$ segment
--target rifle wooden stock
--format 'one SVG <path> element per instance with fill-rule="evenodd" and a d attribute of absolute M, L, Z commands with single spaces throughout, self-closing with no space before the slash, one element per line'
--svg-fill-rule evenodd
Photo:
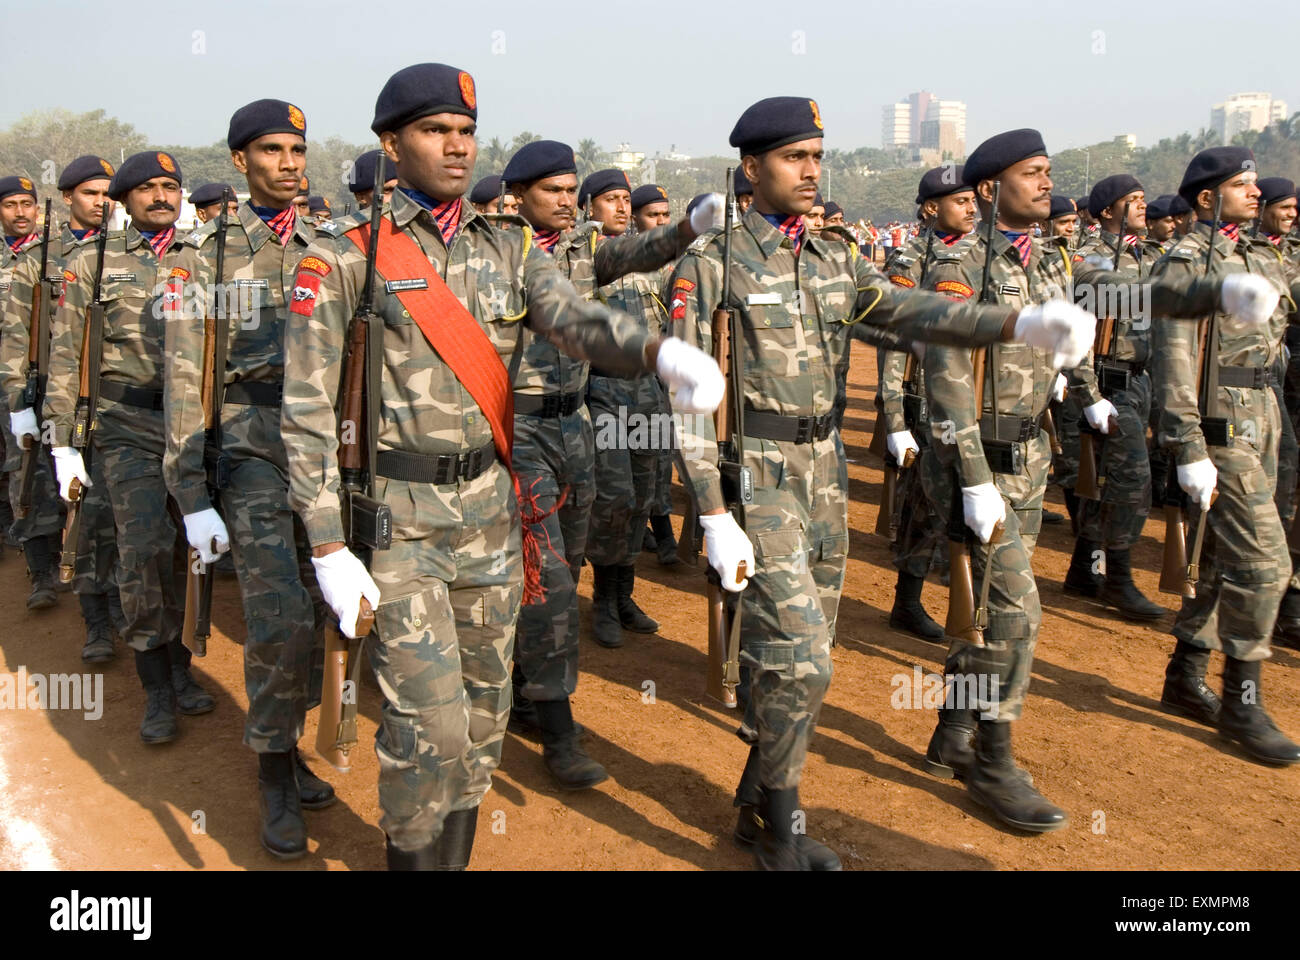
<path fill-rule="evenodd" d="M 1075 489 L 1076 495 L 1082 499 L 1101 500 L 1101 490 L 1098 476 L 1096 443 L 1094 435 L 1085 425 L 1080 425 L 1079 466 Z"/>
<path fill-rule="evenodd" d="M 350 665 L 355 666 L 354 657 L 360 658 L 360 645 L 353 654 L 347 638 L 331 624 L 325 631 L 325 659 L 322 696 L 315 747 L 318 756 L 341 772 L 350 772 L 350 752 L 357 742 L 356 723 L 357 690 L 354 684 L 349 698 L 347 688 Z M 355 632 L 360 639 L 369 636 L 374 624 L 374 612 L 367 600 L 362 597 Z"/>
<path fill-rule="evenodd" d="M 1197 521 L 1193 547 L 1185 570 L 1184 595 L 1192 598 L 1196 597 L 1196 585 L 1199 581 L 1199 560 L 1202 550 L 1206 528 L 1208 524 L 1209 510 L 1201 510 Z M 1217 489 L 1211 492 L 1211 509 L 1218 498 Z"/>
<path fill-rule="evenodd" d="M 1189 590 L 1185 574 L 1187 567 L 1186 532 L 1183 512 L 1180 506 L 1175 503 L 1166 502 L 1163 509 L 1166 528 L 1159 588 L 1161 592 L 1184 597 L 1194 597 L 1194 589 Z"/>
<path fill-rule="evenodd" d="M 738 706 L 734 684 L 728 685 L 727 649 L 732 611 L 720 582 L 715 582 L 715 576 L 710 576 L 706 592 L 708 624 L 706 693 L 729 710 Z M 734 411 L 730 408 L 733 401 L 730 388 L 731 336 L 731 313 L 724 305 L 715 310 L 712 315 L 713 355 L 728 385 L 722 401 L 714 412 L 715 435 L 721 443 L 731 442 Z M 696 523 L 695 510 L 692 510 L 691 523 Z"/>
<path fill-rule="evenodd" d="M 186 585 L 185 610 L 181 641 L 197 658 L 206 656 L 207 641 L 210 637 L 210 628 L 201 628 L 199 611 L 205 589 L 210 589 L 210 572 L 202 562 L 197 550 L 191 549 L 188 554 Z"/>
<path fill-rule="evenodd" d="M 896 532 L 895 516 L 897 507 L 897 484 L 900 470 L 911 467 L 915 461 L 915 453 L 910 449 L 905 452 L 902 464 L 897 464 L 892 457 L 886 457 L 883 473 L 881 501 L 874 530 L 876 534 L 884 537 L 892 542 Z"/>
<path fill-rule="evenodd" d="M 1055 424 L 1054 419 L 1050 404 L 1048 410 L 1045 411 L 1042 423 L 1043 429 L 1047 436 L 1051 453 L 1058 456 L 1064 453 Z"/>
<path fill-rule="evenodd" d="M 74 576 L 78 549 L 80 514 L 83 492 L 80 480 L 75 478 L 70 481 L 62 551 L 60 555 L 59 578 L 62 583 L 71 583 Z"/>
<path fill-rule="evenodd" d="M 341 412 L 341 419 L 344 426 L 351 425 L 353 442 L 339 444 L 338 463 L 344 482 L 359 486 L 362 469 L 362 452 L 366 447 L 367 439 L 365 435 L 366 423 L 364 414 L 367 331 L 364 323 L 354 319 L 349 327 L 347 364 L 344 376 L 344 397 Z"/>
<path fill-rule="evenodd" d="M 950 637 L 964 640 L 969 643 L 979 643 L 979 633 L 975 626 L 975 598 L 972 569 L 968 542 L 964 539 L 957 540 L 949 538 L 949 603 L 944 632 Z"/>

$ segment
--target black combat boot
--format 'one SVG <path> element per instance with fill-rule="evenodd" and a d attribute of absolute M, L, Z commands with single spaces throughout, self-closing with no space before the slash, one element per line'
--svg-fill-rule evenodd
<path fill-rule="evenodd" d="M 146 708 L 140 731 L 141 739 L 148 744 L 159 744 L 173 741 L 178 735 L 175 695 L 170 679 L 170 660 L 165 645 L 146 651 L 135 651 L 136 668 L 146 695 Z"/>
<path fill-rule="evenodd" d="M 1080 536 L 1076 541 L 1069 568 L 1064 581 L 1064 593 L 1091 598 L 1098 598 L 1104 581 L 1102 575 L 1093 572 L 1094 553 L 1100 549 L 1100 544 Z"/>
<path fill-rule="evenodd" d="M 944 628 L 931 618 L 923 606 L 920 599 L 924 578 L 912 575 L 900 570 L 898 576 L 894 603 L 889 618 L 889 625 L 894 628 L 903 630 L 929 642 L 942 642 L 945 637 Z"/>
<path fill-rule="evenodd" d="M 544 750 L 543 755 L 546 766 L 559 786 L 566 790 L 578 790 L 592 787 L 608 779 L 608 774 L 603 766 L 593 759 L 582 749 L 572 716 L 570 703 L 567 697 L 557 701 L 536 701 Z"/>
<path fill-rule="evenodd" d="M 1106 554 L 1106 573 L 1099 597 L 1101 602 L 1113 606 L 1126 618 L 1138 621 L 1150 621 L 1160 619 L 1167 611 L 1144 596 L 1138 589 L 1132 579 L 1130 550 L 1107 549 Z"/>
<path fill-rule="evenodd" d="M 1047 832 L 1063 828 L 1067 823 L 1067 815 L 1038 792 L 1028 774 L 1016 765 L 1011 750 L 1011 723 L 978 720 L 975 742 L 975 760 L 966 777 L 967 788 L 972 797 L 988 808 L 1002 821 L 1016 828 L 1030 832 Z"/>
<path fill-rule="evenodd" d="M 752 852 L 767 824 L 758 813 L 764 800 L 760 782 L 760 757 L 758 745 L 751 748 L 733 803 L 739 809 L 736 827 L 733 832 L 733 842 L 740 849 Z M 803 834 L 797 834 L 797 843 L 808 861 L 809 869 L 815 872 L 830 872 L 843 870 L 839 859 L 830 848 Z"/>
<path fill-rule="evenodd" d="M 1279 729 L 1263 707 L 1260 690 L 1261 661 L 1247 661 L 1225 658 L 1223 695 L 1219 723 L 1220 734 L 1237 743 L 1253 758 L 1262 763 L 1274 765 L 1289 765 L 1300 762 L 1300 747 L 1288 739 Z"/>
<path fill-rule="evenodd" d="M 941 779 L 965 780 L 974 761 L 974 742 L 978 720 L 977 710 L 942 707 L 939 711 L 938 723 L 929 743 L 924 762 L 926 771 Z"/>
<path fill-rule="evenodd" d="M 115 658 L 113 631 L 110 621 L 109 609 L 105 596 L 98 594 L 78 594 L 82 615 L 87 628 L 86 640 L 81 655 L 83 661 L 89 663 L 99 663 L 111 661 Z"/>
<path fill-rule="evenodd" d="M 431 842 L 413 851 L 404 851 L 394 846 L 390 838 L 386 838 L 386 848 L 387 870 L 392 871 L 431 871 L 437 869 L 437 842 Z"/>
<path fill-rule="evenodd" d="M 1218 726 L 1222 702 L 1204 680 L 1212 651 L 1178 640 L 1166 670 L 1164 685 L 1160 703 L 1171 711 L 1210 726 Z"/>
<path fill-rule="evenodd" d="M 592 564 L 594 582 L 592 600 L 591 620 L 593 637 L 598 644 L 607 648 L 620 648 L 623 644 L 622 628 L 618 614 L 619 568 L 615 566 Z"/>
<path fill-rule="evenodd" d="M 1273 644 L 1295 650 L 1300 650 L 1300 591 L 1288 586 L 1280 605 L 1275 625 Z"/>
<path fill-rule="evenodd" d="M 646 615 L 633 600 L 632 595 L 635 584 L 635 565 L 623 565 L 614 568 L 617 573 L 618 591 L 616 597 L 616 607 L 619 621 L 624 629 L 639 633 L 653 634 L 660 628 L 658 622 Z"/>
<path fill-rule="evenodd" d="M 295 746 L 292 752 L 298 786 L 300 805 L 304 810 L 319 810 L 333 805 L 337 800 L 334 788 L 327 782 L 315 775 L 306 764 L 300 750 Z"/>
<path fill-rule="evenodd" d="M 477 807 L 467 810 L 456 810 L 448 814 L 444 822 L 443 831 L 435 846 L 435 864 L 433 869 L 440 871 L 464 871 L 470 862 L 479 811 Z"/>
<path fill-rule="evenodd" d="M 284 860 L 297 859 L 306 853 L 306 826 L 303 818 L 292 752 L 259 753 L 259 773 L 258 777 L 262 822 L 260 839 L 264 848 L 276 858 Z"/>
<path fill-rule="evenodd" d="M 657 548 L 657 541 L 652 528 L 652 525 L 648 525 L 643 535 L 642 552 L 656 552 Z"/>
<path fill-rule="evenodd" d="M 659 563 L 666 566 L 676 565 L 680 562 L 678 555 L 678 545 L 672 527 L 669 514 L 664 514 L 650 517 L 650 523 L 655 544 L 655 550 Z"/>
<path fill-rule="evenodd" d="M 28 572 L 32 588 L 26 603 L 27 609 L 31 610 L 48 608 L 56 605 L 55 576 L 54 560 L 47 537 L 37 536 L 23 542 L 22 547 L 27 563 Z"/>
<path fill-rule="evenodd" d="M 172 686 L 175 692 L 178 711 L 183 715 L 194 716 L 205 714 L 215 709 L 215 699 L 195 681 L 190 670 L 192 654 L 178 639 L 168 644 L 167 648 L 170 656 L 170 675 Z"/>
<path fill-rule="evenodd" d="M 811 871 L 811 865 L 795 831 L 795 817 L 800 808 L 797 787 L 780 790 L 763 789 L 764 799 L 760 809 L 762 830 L 753 849 L 757 869 L 768 871 Z"/>

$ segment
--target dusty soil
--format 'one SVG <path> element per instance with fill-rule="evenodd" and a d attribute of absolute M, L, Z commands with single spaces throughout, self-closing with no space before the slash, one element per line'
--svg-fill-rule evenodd
<path fill-rule="evenodd" d="M 1163 524 L 1154 516 L 1135 554 L 1136 580 L 1172 614 L 1153 628 L 1127 624 L 1059 589 L 1071 547 L 1068 524 L 1045 526 L 1035 561 L 1045 614 L 1028 705 L 1015 729 L 1016 753 L 1041 789 L 1071 816 L 1067 830 L 1037 837 L 1004 832 L 957 784 L 928 777 L 919 763 L 933 724 L 932 712 L 890 707 L 893 676 L 940 669 L 942 649 L 887 628 L 894 578 L 885 543 L 873 534 L 881 473 L 865 450 L 872 430 L 873 361 L 857 346 L 846 439 L 849 456 L 851 551 L 834 659 L 835 675 L 811 749 L 802 789 L 810 831 L 840 851 L 847 868 L 1300 868 L 1300 770 L 1276 770 L 1251 763 L 1207 729 L 1157 709 L 1175 599 L 1156 592 Z M 89 721 L 78 711 L 5 710 L 0 741 L 0 867 L 52 865 L 68 869 L 378 869 L 384 864 L 371 745 L 380 696 L 372 684 L 362 686 L 361 746 L 348 776 L 313 765 L 337 786 L 341 803 L 309 816 L 310 854 L 285 868 L 273 862 L 259 847 L 254 756 L 240 744 L 244 697 L 239 639 L 244 631 L 236 583 L 218 582 L 214 638 L 197 673 L 219 702 L 214 714 L 182 720 L 182 737 L 169 746 L 146 748 L 137 735 L 143 699 L 128 652 L 105 668 L 103 718 Z M 752 861 L 730 845 L 731 797 L 746 751 L 734 734 L 735 717 L 704 698 L 704 611 L 702 570 L 663 568 L 643 553 L 636 597 L 662 625 L 658 636 L 632 637 L 621 650 L 604 650 L 584 638 L 574 713 L 589 728 L 588 749 L 610 769 L 610 781 L 577 796 L 553 788 L 535 742 L 508 734 L 501 769 L 481 810 L 474 869 L 744 869 Z M 62 595 L 55 610 L 28 613 L 22 559 L 9 549 L 0 563 L 0 658 L 3 672 L 80 673 L 81 629 L 74 596 Z M 1264 699 L 1281 728 L 1300 736 L 1300 659 L 1280 649 L 1264 668 Z M 941 622 L 947 605 L 945 588 L 928 582 L 923 601 Z M 582 580 L 583 608 L 591 589 L 589 571 Z M 315 742 L 314 714 L 303 744 Z"/>

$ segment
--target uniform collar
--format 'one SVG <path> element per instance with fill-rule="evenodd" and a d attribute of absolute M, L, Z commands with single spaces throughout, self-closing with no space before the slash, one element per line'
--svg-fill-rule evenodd
<path fill-rule="evenodd" d="M 436 231 L 438 227 L 426 210 L 400 190 L 396 188 L 393 192 L 388 214 L 397 229 L 405 229 L 421 212 L 425 214 L 432 228 Z M 461 202 L 460 225 L 458 233 L 462 233 L 473 225 L 475 229 L 481 229 L 489 224 L 469 203 Z M 370 214 L 369 208 L 361 213 Z M 369 222 L 368 215 L 365 222 Z"/>
<path fill-rule="evenodd" d="M 782 245 L 791 246 L 789 238 L 766 219 L 752 204 L 743 217 L 742 222 L 754 238 L 765 258 L 770 258 Z M 826 243 L 806 230 L 802 241 L 804 249 L 811 248 L 820 257 L 826 257 Z"/>

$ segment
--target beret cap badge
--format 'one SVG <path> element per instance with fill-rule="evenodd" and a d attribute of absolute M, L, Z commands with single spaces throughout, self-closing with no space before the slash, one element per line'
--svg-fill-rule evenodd
<path fill-rule="evenodd" d="M 460 71 L 458 78 L 459 87 L 462 99 L 466 106 L 472 109 L 476 109 L 476 98 L 474 82 L 471 76 L 468 72 Z"/>
<path fill-rule="evenodd" d="M 290 123 L 298 130 L 305 130 L 305 118 L 301 110 L 293 105 L 288 105 L 288 118 Z"/>
<path fill-rule="evenodd" d="M 32 181 L 24 177 L 20 177 L 19 182 L 23 189 L 24 190 L 29 191 L 33 189 Z"/>
<path fill-rule="evenodd" d="M 818 106 L 815 100 L 809 99 L 809 105 L 811 110 L 813 122 L 818 129 L 824 129 Z"/>
<path fill-rule="evenodd" d="M 174 173 L 176 169 L 175 165 L 171 157 L 167 153 L 159 152 L 157 155 L 157 160 L 160 167 L 165 171 L 169 173 Z"/>

